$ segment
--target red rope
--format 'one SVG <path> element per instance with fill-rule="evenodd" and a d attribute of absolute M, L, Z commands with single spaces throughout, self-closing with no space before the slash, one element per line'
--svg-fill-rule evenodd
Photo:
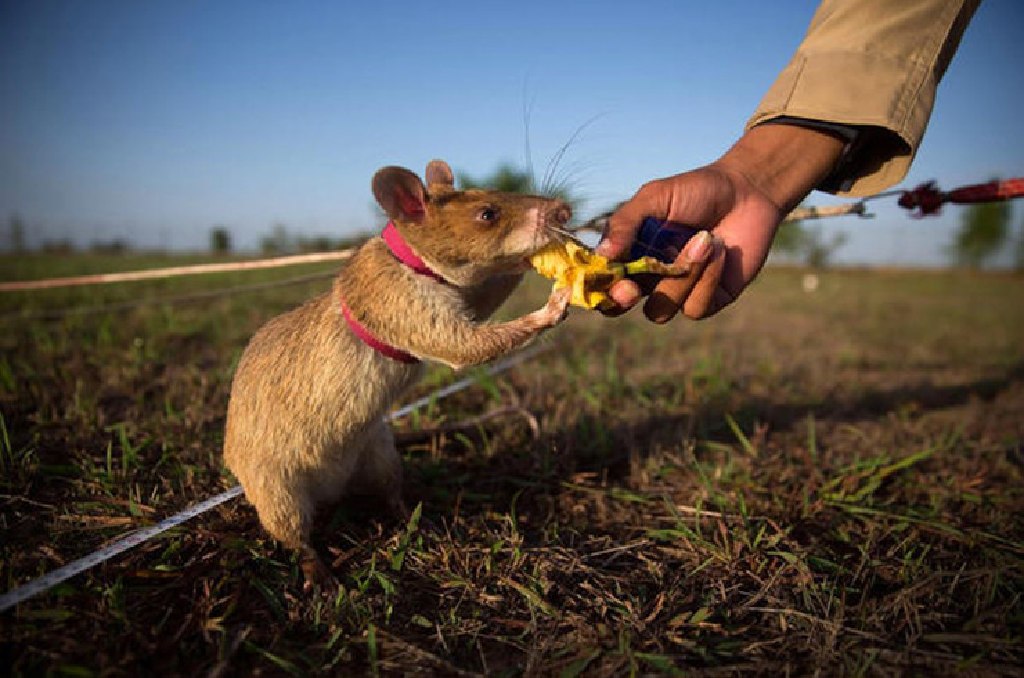
<path fill-rule="evenodd" d="M 915 216 L 925 216 L 938 214 L 942 205 L 946 203 L 964 204 L 1007 200 L 1024 196 L 1024 178 L 1015 178 L 1001 181 L 997 180 L 982 184 L 965 186 L 948 192 L 941 192 L 934 181 L 925 183 L 910 191 L 905 191 L 900 195 L 898 204 L 906 209 L 919 210 Z"/>
<path fill-rule="evenodd" d="M 947 193 L 947 202 L 964 203 L 985 202 L 1003 200 L 1024 196 L 1024 177 L 1002 181 L 994 181 L 984 184 L 968 186 L 953 190 Z"/>

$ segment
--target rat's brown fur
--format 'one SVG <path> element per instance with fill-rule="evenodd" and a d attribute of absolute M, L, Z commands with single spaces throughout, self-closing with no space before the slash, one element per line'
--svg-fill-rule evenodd
<path fill-rule="evenodd" d="M 504 301 L 521 279 L 525 258 L 550 242 L 569 217 L 569 208 L 558 200 L 485 191 L 455 192 L 450 168 L 439 160 L 427 166 L 428 189 L 407 169 L 384 167 L 374 178 L 374 194 L 407 242 L 448 284 L 417 273 L 396 259 L 379 236 L 362 245 L 336 279 L 332 290 L 268 322 L 253 336 L 240 361 L 232 386 L 224 443 L 225 463 L 238 478 L 267 532 L 287 546 L 304 550 L 307 578 L 319 578 L 327 574 L 308 541 L 315 506 L 352 492 L 381 496 L 391 511 L 403 515 L 400 459 L 384 416 L 397 397 L 421 375 L 421 365 L 402 363 L 382 355 L 354 335 L 339 310 L 342 298 L 355 318 L 379 340 L 417 356 L 459 368 L 488 361 L 521 346 L 564 318 L 568 298 L 564 291 L 553 293 L 546 306 L 518 319 L 498 324 L 481 323 Z"/>

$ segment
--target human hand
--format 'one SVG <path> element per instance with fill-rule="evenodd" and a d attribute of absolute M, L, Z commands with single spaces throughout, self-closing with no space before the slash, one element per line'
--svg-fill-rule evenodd
<path fill-rule="evenodd" d="M 684 278 L 662 278 L 653 288 L 643 289 L 633 280 L 622 280 L 608 292 L 616 306 L 606 313 L 617 316 L 635 305 L 643 295 L 650 295 L 644 306 L 645 316 L 657 323 L 667 322 L 680 310 L 694 320 L 712 315 L 734 301 L 761 270 L 782 217 L 828 174 L 842 150 L 842 141 L 822 132 L 789 125 L 768 125 L 752 129 L 717 162 L 696 170 L 647 183 L 609 219 L 608 228 L 597 252 L 615 260 L 628 252 L 643 218 L 648 216 L 708 229 L 691 238 L 677 259 L 677 263 L 690 262 L 693 272 Z"/>
<path fill-rule="evenodd" d="M 690 264 L 691 273 L 684 277 L 661 278 L 653 288 L 642 289 L 634 280 L 622 280 L 610 289 L 609 295 L 618 306 L 608 314 L 617 315 L 634 306 L 644 294 L 649 296 L 644 306 L 644 314 L 655 323 L 666 323 L 681 310 L 689 318 L 698 319 L 712 315 L 731 303 L 757 274 L 765 259 L 781 216 L 780 209 L 740 174 L 735 174 L 714 165 L 647 183 L 609 219 L 608 230 L 597 252 L 614 259 L 629 251 L 643 217 L 649 216 L 708 229 L 697 233 L 685 246 L 676 261 Z"/>

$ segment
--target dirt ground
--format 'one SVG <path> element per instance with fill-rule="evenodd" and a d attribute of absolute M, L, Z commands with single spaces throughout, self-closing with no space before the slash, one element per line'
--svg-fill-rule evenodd
<path fill-rule="evenodd" d="M 405 501 L 417 511 L 407 524 L 384 519 L 371 501 L 325 508 L 316 536 L 341 584 L 337 590 L 306 593 L 296 558 L 265 535 L 245 500 L 231 502 L 0 615 L 0 664 L 9 675 L 587 675 L 1021 675 L 1024 662 L 1024 277 L 954 272 L 829 270 L 814 293 L 804 292 L 801 270 L 770 269 L 736 305 L 711 321 L 653 326 L 636 314 L 612 321 L 580 310 L 543 340 L 550 351 L 395 423 L 406 470 Z M 158 300 L 255 280 L 222 275 L 209 280 L 1 298 L 0 577 L 5 591 L 235 484 L 221 469 L 220 446 L 231 375 L 246 340 L 262 322 L 328 285 L 321 280 L 171 305 Z M 531 279 L 504 312 L 511 315 L 541 304 L 547 283 Z M 44 309 L 134 303 L 141 305 L 50 319 L 29 316 Z M 460 377 L 434 367 L 406 401 Z M 268 280 L 329 271 L 324 266 L 263 276 Z"/>

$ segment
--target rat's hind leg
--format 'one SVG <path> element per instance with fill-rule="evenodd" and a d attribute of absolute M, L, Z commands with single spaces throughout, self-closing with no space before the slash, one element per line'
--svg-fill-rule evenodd
<path fill-rule="evenodd" d="M 283 480 L 290 474 L 276 473 L 267 473 L 250 483 L 244 483 L 246 496 L 256 509 L 260 522 L 269 534 L 288 548 L 299 548 L 308 541 L 313 517 L 313 503 L 306 488 L 296 483 L 288 483 Z"/>
<path fill-rule="evenodd" d="M 401 459 L 396 448 L 393 433 L 389 424 L 383 419 L 370 427 L 351 487 L 355 493 L 372 495 L 381 498 L 390 514 L 399 519 L 408 519 L 409 513 L 401 497 L 402 481 L 402 468 Z"/>
<path fill-rule="evenodd" d="M 312 545 L 310 539 L 314 507 L 307 488 L 299 486 L 290 487 L 279 481 L 269 481 L 263 478 L 258 492 L 247 492 L 247 496 L 256 509 L 261 523 L 268 533 L 287 548 L 297 550 L 300 555 L 300 564 L 305 580 L 305 588 L 309 589 L 313 584 L 327 587 L 335 581 L 333 575 Z"/>

